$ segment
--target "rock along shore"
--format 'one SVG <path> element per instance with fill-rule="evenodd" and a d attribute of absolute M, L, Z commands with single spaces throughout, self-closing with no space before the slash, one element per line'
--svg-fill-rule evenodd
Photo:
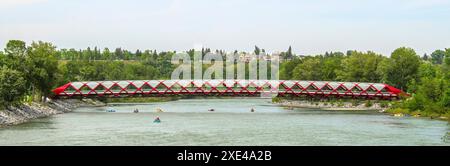
<path fill-rule="evenodd" d="M 41 103 L 33 102 L 29 104 L 22 104 L 22 105 L 3 110 L 0 110 L 0 127 L 15 125 L 30 121 L 30 120 L 38 118 L 48 117 L 52 115 L 60 114 L 70 112 L 75 109 L 79 107 L 88 106 L 104 106 L 105 104 L 98 101 L 87 99 L 80 100 L 78 99 L 71 99 L 53 100 L 49 99 L 46 103 Z"/>
<path fill-rule="evenodd" d="M 298 108 L 316 109 L 327 110 L 374 110 L 381 111 L 385 112 L 383 111 L 389 108 L 388 107 L 384 107 L 379 103 L 373 103 L 369 106 L 367 106 L 363 103 L 362 103 L 355 105 L 353 103 L 349 102 L 343 102 L 339 104 L 335 103 L 323 102 L 315 102 L 294 100 L 282 100 L 282 101 L 275 103 L 283 107 Z"/>

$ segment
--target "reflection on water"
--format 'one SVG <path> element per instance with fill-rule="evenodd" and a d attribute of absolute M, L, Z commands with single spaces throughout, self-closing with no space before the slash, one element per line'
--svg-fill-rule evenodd
<path fill-rule="evenodd" d="M 444 138 L 449 129 L 447 122 L 433 120 L 402 117 L 394 117 L 377 113 L 373 111 L 329 111 L 296 109 L 288 110 L 270 103 L 270 99 L 248 98 L 238 98 L 234 99 L 193 99 L 168 102 L 144 104 L 115 104 L 104 107 L 93 107 L 79 108 L 72 113 L 62 114 L 11 127 L 0 129 L 0 145 L 450 145 Z M 163 121 L 158 124 L 152 122 L 157 115 Z M 156 112 L 156 108 L 160 108 L 166 112 L 160 113 Z M 105 111 L 110 108 L 116 109 L 114 113 Z M 133 109 L 138 109 L 140 113 L 133 113 Z M 251 108 L 255 108 L 256 112 L 250 112 Z M 214 112 L 207 111 L 214 108 Z"/>

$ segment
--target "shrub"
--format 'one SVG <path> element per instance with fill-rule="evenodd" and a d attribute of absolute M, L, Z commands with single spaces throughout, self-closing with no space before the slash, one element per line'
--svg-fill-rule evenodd
<path fill-rule="evenodd" d="M 373 106 L 373 104 L 371 100 L 367 100 L 365 103 L 365 107 L 369 107 Z"/>
<path fill-rule="evenodd" d="M 272 98 L 272 100 L 273 103 L 277 103 L 281 102 L 281 99 L 279 97 L 276 97 Z"/>
<path fill-rule="evenodd" d="M 380 107 L 385 108 L 389 106 L 389 102 L 387 101 L 381 101 L 380 103 Z"/>
<path fill-rule="evenodd" d="M 410 112 L 409 109 L 399 108 L 391 108 L 393 109 L 388 109 L 387 112 L 389 113 L 396 114 L 400 113 L 404 114 L 408 114 Z"/>
<path fill-rule="evenodd" d="M 358 106 L 359 104 L 359 100 L 354 99 L 353 101 L 352 99 L 352 106 Z"/>

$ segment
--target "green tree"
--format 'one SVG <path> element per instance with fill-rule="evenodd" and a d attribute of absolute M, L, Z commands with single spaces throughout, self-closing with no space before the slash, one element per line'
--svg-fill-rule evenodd
<path fill-rule="evenodd" d="M 387 83 L 399 88 L 403 90 L 408 90 L 407 84 L 413 81 L 417 81 L 418 77 L 418 71 L 420 63 L 420 58 L 413 49 L 404 47 L 402 47 L 397 49 L 392 53 L 390 58 L 384 59 L 380 65 L 379 71 L 383 76 L 383 80 Z"/>
<path fill-rule="evenodd" d="M 34 95 L 47 97 L 51 94 L 51 90 L 54 86 L 56 79 L 56 75 L 58 67 L 58 62 L 55 57 L 56 53 L 56 47 L 49 43 L 40 41 L 38 42 L 33 42 L 28 49 L 28 56 L 26 60 L 28 67 L 27 79 L 32 82 L 32 90 Z"/>
<path fill-rule="evenodd" d="M 21 99 L 23 98 L 26 92 L 25 81 L 26 81 L 21 72 L 7 68 L 8 67 L 4 66 L 0 69 L 0 107 L 7 107 L 11 105 L 19 104 Z"/>
<path fill-rule="evenodd" d="M 24 71 L 25 65 L 24 60 L 27 55 L 26 51 L 27 51 L 26 45 L 25 42 L 18 40 L 9 40 L 7 44 L 5 50 L 6 57 L 5 58 L 5 65 L 6 65 L 11 69 L 16 70 L 22 72 L 26 72 Z"/>
<path fill-rule="evenodd" d="M 341 68 L 342 61 L 344 58 L 343 54 L 338 52 L 330 54 L 328 57 L 325 57 L 321 58 L 322 63 L 321 66 L 322 66 L 320 71 L 322 74 L 322 80 L 331 81 L 336 81 L 337 79 L 338 73 Z"/>
<path fill-rule="evenodd" d="M 446 52 L 442 50 L 438 50 L 434 51 L 431 55 L 431 60 L 433 64 L 442 64 L 445 56 Z"/>
<path fill-rule="evenodd" d="M 5 65 L 6 58 L 3 52 L 1 50 L 0 53 L 0 67 L 4 65 Z"/>
<path fill-rule="evenodd" d="M 259 47 L 257 46 L 255 46 L 254 53 L 257 55 L 259 55 L 261 51 Z"/>
<path fill-rule="evenodd" d="M 302 62 L 299 58 L 294 58 L 294 59 L 290 61 L 286 61 L 280 64 L 280 68 L 279 72 L 280 76 L 280 79 L 285 80 L 289 80 L 293 79 L 293 72 L 296 67 Z"/>
<path fill-rule="evenodd" d="M 322 79 L 321 68 L 321 63 L 320 59 L 312 57 L 306 59 L 294 69 L 292 76 L 293 76 L 293 79 L 300 80 L 320 80 Z"/>
<path fill-rule="evenodd" d="M 102 59 L 107 60 L 111 60 L 111 53 L 109 49 L 108 48 L 104 48 L 103 52 L 102 53 Z"/>
<path fill-rule="evenodd" d="M 348 56 L 342 61 L 341 70 L 338 70 L 337 75 L 338 80 L 345 81 L 369 82 L 379 82 L 382 78 L 381 74 L 377 71 L 380 64 L 383 59 L 383 56 L 370 51 L 366 53 L 355 51 L 351 51 Z"/>
<path fill-rule="evenodd" d="M 292 47 L 290 45 L 286 53 L 286 59 L 292 59 L 293 55 L 292 51 Z"/>

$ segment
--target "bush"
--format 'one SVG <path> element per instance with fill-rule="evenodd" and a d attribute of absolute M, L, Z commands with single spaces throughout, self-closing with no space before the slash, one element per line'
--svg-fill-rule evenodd
<path fill-rule="evenodd" d="M 399 108 L 391 108 L 393 109 L 388 109 L 387 111 L 388 113 L 397 114 L 401 113 L 402 114 L 409 114 L 410 110 L 409 109 Z"/>
<path fill-rule="evenodd" d="M 344 105 L 343 101 L 341 100 L 339 100 L 337 104 L 338 107 L 343 107 Z"/>
<path fill-rule="evenodd" d="M 281 102 L 281 98 L 277 97 L 273 97 L 272 100 L 273 103 L 277 103 Z"/>
<path fill-rule="evenodd" d="M 380 107 L 385 108 L 389 106 L 389 102 L 387 101 L 381 101 L 380 103 Z"/>
<path fill-rule="evenodd" d="M 371 100 L 367 100 L 365 103 L 365 107 L 369 107 L 373 106 L 373 104 Z"/>
<path fill-rule="evenodd" d="M 422 116 L 422 113 L 419 109 L 418 111 L 414 111 L 410 113 L 412 117 L 413 116 Z"/>
<path fill-rule="evenodd" d="M 356 107 L 357 106 L 361 103 L 358 102 L 360 101 L 355 99 L 353 100 L 352 101 L 352 106 Z"/>

